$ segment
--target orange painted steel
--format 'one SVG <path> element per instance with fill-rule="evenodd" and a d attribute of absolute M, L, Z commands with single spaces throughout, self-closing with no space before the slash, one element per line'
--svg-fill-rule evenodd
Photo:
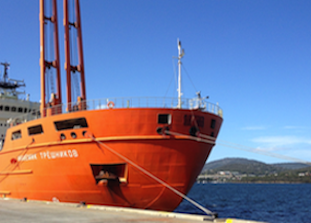
<path fill-rule="evenodd" d="M 167 128 L 171 131 L 189 135 L 189 130 L 195 123 L 185 123 L 185 115 L 204 118 L 204 127 L 200 127 L 200 133 L 217 137 L 223 119 L 216 115 L 201 111 L 173 109 L 138 109 L 130 108 L 126 109 L 109 109 L 86 111 L 80 111 L 46 117 L 15 126 L 8 130 L 4 147 L 0 154 L 0 170 L 6 171 L 31 169 L 33 174 L 5 176 L 0 176 L 0 190 L 12 192 L 6 197 L 53 201 L 56 197 L 59 201 L 68 202 L 85 202 L 89 204 L 99 204 L 171 211 L 175 209 L 182 199 L 168 189 L 120 158 L 96 141 L 101 142 L 162 180 L 182 193 L 186 194 L 191 188 L 202 168 L 214 144 L 208 144 L 183 137 L 158 134 L 157 128 Z M 118 182 L 108 179 L 97 182 L 93 171 L 96 166 L 123 167 Z M 55 122 L 80 118 L 86 118 L 87 127 L 60 130 L 56 129 Z M 171 124 L 158 124 L 158 114 L 171 114 Z M 43 133 L 29 136 L 27 128 L 42 124 Z M 12 133 L 21 130 L 22 137 L 16 140 L 11 140 Z M 15 165 L 8 162 L 13 158 L 19 160 Z M 215 120 L 215 126 L 211 129 L 211 121 Z M 92 140 L 91 135 L 98 141 Z"/>

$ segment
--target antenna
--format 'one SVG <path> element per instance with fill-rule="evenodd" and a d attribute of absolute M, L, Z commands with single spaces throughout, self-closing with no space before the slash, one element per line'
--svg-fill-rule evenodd
<path fill-rule="evenodd" d="M 181 63 L 182 65 L 181 59 L 184 55 L 185 54 L 184 49 L 181 49 L 181 40 L 180 42 L 178 38 L 177 40 L 178 44 L 178 90 L 177 88 L 178 94 L 178 103 L 177 108 L 181 109 L 182 105 L 181 98 L 182 94 L 181 89 Z"/>

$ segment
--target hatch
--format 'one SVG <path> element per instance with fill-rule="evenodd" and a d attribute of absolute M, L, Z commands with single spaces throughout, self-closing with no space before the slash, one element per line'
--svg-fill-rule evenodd
<path fill-rule="evenodd" d="M 118 163 L 116 164 L 90 164 L 92 171 L 96 184 L 107 184 L 109 187 L 109 182 L 112 182 L 120 184 L 120 183 L 125 184 L 127 183 L 128 170 L 127 165 L 126 163 Z"/>

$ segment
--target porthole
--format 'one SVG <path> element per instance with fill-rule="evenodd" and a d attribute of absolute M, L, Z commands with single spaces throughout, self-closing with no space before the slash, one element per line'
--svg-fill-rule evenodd
<path fill-rule="evenodd" d="M 75 132 L 71 132 L 71 136 L 74 140 L 77 136 Z"/>
<path fill-rule="evenodd" d="M 61 140 L 65 140 L 66 138 L 66 136 L 62 133 L 61 132 L 60 138 Z"/>

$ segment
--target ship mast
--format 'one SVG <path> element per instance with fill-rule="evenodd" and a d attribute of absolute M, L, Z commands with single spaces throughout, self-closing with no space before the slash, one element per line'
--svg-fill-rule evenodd
<path fill-rule="evenodd" d="M 178 90 L 177 88 L 178 94 L 178 103 L 177 108 L 181 109 L 182 107 L 182 103 L 181 98 L 182 94 L 181 89 L 181 63 L 182 65 L 181 59 L 184 55 L 184 49 L 181 49 L 181 40 L 180 42 L 178 38 L 177 43 L 178 41 Z"/>
<path fill-rule="evenodd" d="M 71 74 L 78 72 L 80 73 L 80 96 L 78 96 L 78 105 L 82 105 L 81 102 L 86 100 L 85 82 L 84 67 L 83 53 L 82 40 L 81 21 L 79 0 L 75 0 L 75 8 L 76 22 L 69 22 L 69 15 L 68 0 L 64 0 L 64 16 L 65 38 L 65 60 L 66 58 L 65 66 L 67 81 L 67 98 L 68 108 L 69 112 L 72 108 L 71 104 L 72 102 L 71 87 Z M 77 33 L 77 45 L 78 50 L 79 64 L 75 66 L 71 64 L 70 52 L 71 48 L 70 39 L 70 34 L 69 32 L 71 28 L 75 28 Z M 79 110 L 80 109 L 85 109 L 85 106 L 80 106 Z"/>
<path fill-rule="evenodd" d="M 62 104 L 60 71 L 59 43 L 58 36 L 57 6 L 56 0 L 52 0 L 53 9 L 51 17 L 45 16 L 45 0 L 40 0 L 40 56 L 41 78 L 41 104 L 40 108 L 42 117 L 46 116 L 46 108 L 60 104 Z M 52 61 L 48 61 L 46 57 L 47 53 L 46 52 L 46 44 L 45 39 L 46 41 L 47 36 L 45 28 L 50 23 L 52 23 L 54 27 L 54 36 L 53 34 L 54 42 L 54 55 L 55 59 Z M 47 93 L 46 85 L 46 81 L 47 70 L 52 69 L 53 67 L 56 71 L 56 89 L 57 87 L 56 93 L 52 93 L 51 97 L 50 102 L 46 103 L 46 91 Z"/>

